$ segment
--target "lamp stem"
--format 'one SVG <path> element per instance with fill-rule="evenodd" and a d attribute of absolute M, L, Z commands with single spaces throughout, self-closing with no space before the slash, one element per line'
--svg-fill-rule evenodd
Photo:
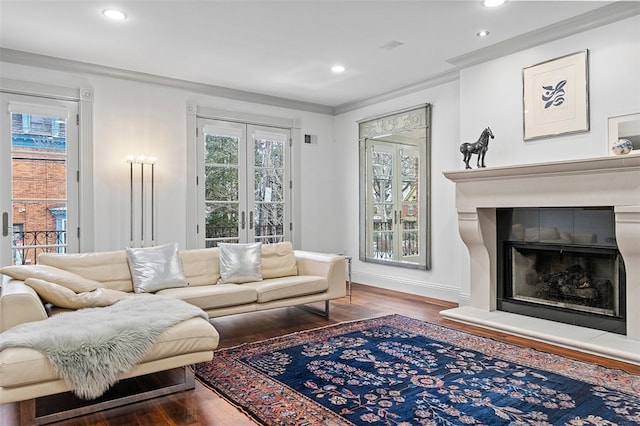
<path fill-rule="evenodd" d="M 144 247 L 144 163 L 140 162 L 141 170 L 140 172 L 141 174 L 141 247 Z"/>
<path fill-rule="evenodd" d="M 133 162 L 130 162 L 130 247 L 134 247 L 134 207 L 133 203 L 134 198 L 133 177 Z"/>
<path fill-rule="evenodd" d="M 155 219 L 154 221 L 155 208 L 154 203 L 155 203 L 154 170 L 155 163 L 151 163 L 151 245 L 154 246 L 155 244 Z"/>

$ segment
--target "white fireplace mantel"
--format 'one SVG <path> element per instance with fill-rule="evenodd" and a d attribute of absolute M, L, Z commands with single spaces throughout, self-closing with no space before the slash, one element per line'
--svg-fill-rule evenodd
<path fill-rule="evenodd" d="M 446 318 L 491 328 L 600 355 L 640 364 L 640 310 L 637 305 L 640 300 L 640 155 L 628 155 L 534 164 L 444 172 L 445 177 L 456 183 L 456 203 L 460 236 L 468 249 L 470 257 L 470 291 L 468 305 L 442 312 Z M 497 281 L 496 266 L 496 208 L 527 207 L 590 207 L 594 206 L 613 206 L 615 215 L 617 244 L 626 266 L 627 332 L 625 336 L 503 312 L 496 310 Z"/>

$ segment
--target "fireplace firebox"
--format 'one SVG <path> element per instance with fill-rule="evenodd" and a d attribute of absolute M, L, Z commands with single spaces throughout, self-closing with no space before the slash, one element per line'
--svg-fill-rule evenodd
<path fill-rule="evenodd" d="M 499 310 L 551 320 L 626 335 L 626 320 L 625 269 L 623 260 L 616 245 L 614 212 L 612 207 L 548 208 L 500 208 L 496 210 L 498 275 L 497 306 Z"/>

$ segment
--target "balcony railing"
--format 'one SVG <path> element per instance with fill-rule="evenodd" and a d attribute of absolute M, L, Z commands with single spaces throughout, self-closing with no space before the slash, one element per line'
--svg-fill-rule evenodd
<path fill-rule="evenodd" d="M 217 227 L 213 227 L 207 227 L 206 242 L 206 247 L 217 247 L 219 243 L 239 243 L 238 230 L 237 226 Z M 267 244 L 280 242 L 284 241 L 283 225 L 264 225 L 264 226 L 255 226 L 255 241 Z"/>
<path fill-rule="evenodd" d="M 14 264 L 18 265 L 29 264 L 37 264 L 37 256 L 41 253 L 62 253 L 66 252 L 66 230 L 60 230 L 56 231 L 50 230 L 45 231 L 13 231 L 13 243 L 12 247 Z"/>
<path fill-rule="evenodd" d="M 391 220 L 385 221 L 379 221 L 374 223 L 373 236 L 373 252 L 372 257 L 379 259 L 394 259 L 394 239 L 395 231 L 394 226 Z M 400 247 L 402 258 L 415 256 L 419 256 L 419 230 L 415 228 L 415 222 L 404 221 L 401 235 L 402 239 Z"/>

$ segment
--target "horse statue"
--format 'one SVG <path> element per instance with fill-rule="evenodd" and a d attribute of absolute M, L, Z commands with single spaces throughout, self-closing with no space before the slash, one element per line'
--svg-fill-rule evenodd
<path fill-rule="evenodd" d="M 477 167 L 485 168 L 485 156 L 488 149 L 489 138 L 493 139 L 494 136 L 489 126 L 482 131 L 482 132 L 477 142 L 471 143 L 462 143 L 460 146 L 460 151 L 463 155 L 463 160 L 467 169 L 472 169 L 469 164 L 472 154 L 477 154 Z"/>

